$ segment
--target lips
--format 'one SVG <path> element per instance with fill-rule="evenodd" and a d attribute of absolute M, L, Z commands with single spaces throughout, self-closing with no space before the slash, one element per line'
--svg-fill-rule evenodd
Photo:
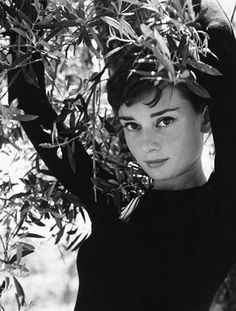
<path fill-rule="evenodd" d="M 166 158 L 164 159 L 158 159 L 154 160 L 144 161 L 146 165 L 150 168 L 156 168 L 160 167 L 165 164 L 168 160 L 170 158 Z"/>

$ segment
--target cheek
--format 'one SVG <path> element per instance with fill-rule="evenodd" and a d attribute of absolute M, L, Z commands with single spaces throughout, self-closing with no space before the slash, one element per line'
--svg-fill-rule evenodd
<path fill-rule="evenodd" d="M 126 143 L 129 149 L 132 154 L 137 160 L 138 157 L 138 155 L 140 151 L 139 145 L 140 146 L 139 138 L 134 135 L 130 134 L 125 134 L 125 137 Z"/>
<path fill-rule="evenodd" d="M 181 155 L 182 155 L 183 159 L 189 156 L 194 157 L 195 155 L 198 156 L 201 151 L 202 147 L 202 136 L 198 123 L 194 124 L 194 120 L 193 123 L 185 122 L 174 135 L 173 140 L 173 146 L 175 149 L 174 153 L 175 152 Z"/>
<path fill-rule="evenodd" d="M 173 127 L 166 131 L 162 141 L 163 142 L 163 146 L 165 146 L 165 149 L 169 151 L 173 154 L 177 154 L 185 152 L 188 152 L 189 147 L 190 147 L 195 139 L 194 135 L 195 131 L 193 131 L 193 126 L 190 126 L 189 122 L 185 120 L 181 120 L 173 126 Z"/>
<path fill-rule="evenodd" d="M 136 150 L 135 146 L 136 146 L 135 140 L 133 139 L 129 136 L 127 137 L 126 135 L 126 143 L 128 147 L 131 152 Z"/>

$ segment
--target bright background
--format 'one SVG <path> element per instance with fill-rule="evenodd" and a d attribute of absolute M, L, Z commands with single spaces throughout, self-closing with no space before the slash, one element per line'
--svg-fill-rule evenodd
<path fill-rule="evenodd" d="M 66 242 L 65 238 L 61 240 L 60 244 L 55 245 L 55 240 L 50 233 L 50 229 L 54 223 L 48 219 L 46 227 L 42 227 L 34 226 L 32 231 L 45 237 L 45 239 L 33 239 L 33 244 L 35 247 L 35 253 L 28 255 L 23 260 L 30 271 L 30 276 L 16 276 L 23 288 L 26 296 L 26 302 L 28 306 L 33 302 L 32 307 L 28 310 L 36 311 L 72 311 L 74 306 L 78 287 L 78 280 L 76 268 L 76 258 L 77 252 L 65 251 Z M 0 150 L 0 178 L 3 179 L 9 175 L 12 182 L 17 184 L 17 190 L 20 191 L 23 185 L 19 179 L 30 169 L 31 165 L 27 160 L 33 151 L 32 146 L 26 145 L 21 146 L 21 152 L 8 145 L 7 155 L 4 150 Z M 15 290 L 12 286 L 7 292 L 4 292 L 0 302 L 4 307 L 6 311 L 17 311 L 17 304 L 15 298 Z M 20 159 L 14 164 L 14 159 L 17 155 Z M 28 157 L 24 157 L 26 152 L 29 152 Z M 22 311 L 27 311 L 28 307 L 22 309 Z M 0 281 L 2 278 L 0 272 Z"/>

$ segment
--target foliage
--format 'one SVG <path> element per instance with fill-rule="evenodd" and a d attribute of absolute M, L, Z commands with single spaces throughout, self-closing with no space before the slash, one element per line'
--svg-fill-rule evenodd
<path fill-rule="evenodd" d="M 101 59 L 102 45 L 98 38 L 97 28 L 102 24 L 93 1 L 71 1 L 48 1 L 48 5 L 44 8 L 43 1 L 35 1 L 29 10 L 31 14 L 27 18 L 21 8 L 17 8 L 13 5 L 6 10 L 6 5 L 2 4 L 8 14 L 4 16 L 2 25 L 6 28 L 5 34 L 15 33 L 19 35 L 17 45 L 9 45 L 2 51 L 2 69 L 9 71 L 19 67 L 21 68 L 27 81 L 36 86 L 37 80 L 33 71 L 31 58 L 34 52 L 39 52 L 45 64 L 45 72 L 47 79 L 47 88 L 51 104 L 59 113 L 52 131 L 52 144 L 43 147 L 59 147 L 58 153 L 60 156 L 60 147 L 67 145 L 71 165 L 74 170 L 73 156 L 73 141 L 79 137 L 87 149 L 92 146 L 97 148 L 94 153 L 99 154 L 99 163 L 101 160 L 101 147 L 109 146 L 108 142 L 100 140 L 110 140 L 109 134 L 113 135 L 117 132 L 113 125 L 113 117 L 110 111 L 106 109 L 100 99 L 103 91 L 103 87 L 100 82 L 105 72 L 105 68 L 99 72 L 94 71 L 92 75 L 88 73 L 84 75 L 84 70 L 79 78 L 75 79 L 75 75 L 68 74 L 60 80 L 58 76 L 68 65 L 71 58 L 78 59 L 87 65 L 87 70 L 93 70 L 92 63 L 94 55 L 98 60 L 99 69 L 105 65 Z M 9 56 L 9 47 L 16 55 L 16 60 L 12 62 Z M 63 122 L 68 127 L 59 133 L 57 126 Z M 98 141 L 94 142 L 95 132 Z M 105 148 L 107 154 L 109 148 Z"/>
<path fill-rule="evenodd" d="M 53 223 L 50 230 L 55 239 L 55 244 L 59 243 L 61 238 L 66 231 L 68 240 L 72 232 L 78 230 L 78 225 L 74 223 L 75 215 L 81 211 L 82 205 L 78 198 L 70 194 L 58 182 L 55 178 L 49 175 L 43 163 L 39 159 L 33 148 L 29 146 L 23 147 L 24 142 L 19 139 L 15 144 L 20 149 L 25 150 L 24 155 L 12 160 L 21 165 L 28 161 L 29 169 L 21 179 L 21 186 L 17 185 L 15 181 L 7 174 L 1 174 L 2 181 L 0 187 L 0 198 L 1 202 L 0 215 L 0 221 L 1 225 L 0 234 L 0 258 L 1 280 L 1 293 L 9 290 L 14 284 L 16 291 L 16 299 L 19 309 L 25 304 L 25 296 L 24 291 L 17 277 L 28 276 L 30 273 L 23 259 L 23 258 L 35 251 L 36 240 L 44 238 L 35 227 L 44 228 L 48 220 Z M 71 243 L 67 248 L 73 250 L 79 246 Z M 7 154 L 8 149 L 5 145 L 4 149 Z M 85 238 L 84 234 L 81 238 L 81 240 Z"/>
<path fill-rule="evenodd" d="M 58 114 L 50 131 L 51 141 L 40 145 L 44 148 L 55 148 L 59 158 L 67 154 L 72 170 L 76 171 L 75 146 L 77 139 L 81 142 L 93 161 L 93 178 L 95 197 L 98 191 L 106 194 L 108 199 L 113 201 L 119 210 L 131 197 L 140 193 L 149 184 L 149 180 L 133 160 L 126 148 L 116 117 L 107 104 L 105 89 L 105 85 L 109 70 L 113 70 L 117 60 L 133 46 L 139 47 L 141 51 L 148 50 L 148 56 L 139 54 L 131 74 L 136 73 L 143 79 L 151 79 L 156 84 L 176 83 L 184 82 L 194 92 L 203 97 L 209 97 L 208 92 L 197 83 L 192 69 L 196 69 L 212 75 L 220 74 L 217 70 L 200 61 L 200 56 L 209 53 L 207 34 L 198 29 L 197 18 L 190 1 L 122 0 L 111 1 L 87 0 L 25 0 L 21 2 L 14 0 L 0 0 L 0 27 L 1 37 L 0 60 L 2 83 L 6 83 L 8 72 L 14 72 L 13 82 L 21 72 L 25 80 L 36 88 L 41 88 L 33 64 L 43 60 L 48 100 Z M 70 193 L 51 175 L 36 156 L 32 161 L 32 169 L 23 177 L 24 191 L 15 193 L 11 182 L 1 183 L 1 197 L 3 204 L 0 210 L 1 236 L 1 248 L 0 266 L 6 275 L 0 286 L 0 292 L 6 290 L 12 281 L 17 291 L 16 297 L 20 311 L 25 302 L 24 292 L 17 278 L 18 273 L 28 273 L 27 267 L 22 262 L 22 258 L 35 251 L 31 239 L 42 238 L 32 232 L 33 225 L 43 226 L 48 217 L 55 219 L 55 243 L 58 243 L 65 232 L 72 236 L 78 233 L 73 224 L 77 214 L 83 215 L 83 206 L 79 198 Z M 2 95 L 0 104 L 1 124 L 0 134 L 2 148 L 9 143 L 18 148 L 18 140 L 22 138 L 19 128 L 19 122 L 30 122 L 39 116 L 26 114 L 18 108 L 17 100 L 7 106 Z M 141 62 L 154 62 L 157 69 L 153 72 L 140 72 L 135 65 Z M 83 237 L 77 235 L 68 248 L 77 249 Z M 107 172 L 106 179 L 100 177 L 100 170 Z"/>
<path fill-rule="evenodd" d="M 198 84 L 192 68 L 210 75 L 222 75 L 219 71 L 208 64 L 201 61 L 201 56 L 206 56 L 211 52 L 208 47 L 208 36 L 206 32 L 201 29 L 198 19 L 205 14 L 205 11 L 195 12 L 195 9 L 191 1 L 132 1 L 118 1 L 117 6 L 114 3 L 112 13 L 107 16 L 102 16 L 101 19 L 108 24 L 108 37 L 105 44 L 110 47 L 110 51 L 104 56 L 109 58 L 120 50 L 119 56 L 121 56 L 134 47 L 139 48 L 130 74 L 139 74 L 141 79 L 147 79 L 152 80 L 155 85 L 159 85 L 160 88 L 164 88 L 166 84 L 171 83 L 175 85 L 179 83 L 185 83 L 188 88 L 199 96 L 206 98 L 210 97 L 208 91 Z M 143 71 L 139 69 L 139 65 L 144 63 L 152 64 L 152 71 Z"/>
<path fill-rule="evenodd" d="M 132 165 L 126 172 L 127 152 L 124 152 L 124 161 L 120 158 L 119 146 L 114 125 L 114 117 L 109 108 L 100 99 L 104 87 L 99 83 L 102 75 L 95 71 L 92 75 L 88 72 L 95 69 L 93 55 L 100 58 L 99 51 L 95 49 L 97 36 L 90 25 L 93 21 L 92 8 L 86 9 L 86 17 L 79 1 L 73 5 L 69 2 L 49 1 L 47 8 L 39 1 L 35 0 L 27 14 L 14 1 L 0 2 L 2 42 L 0 52 L 2 83 L 6 85 L 7 73 L 18 69 L 22 71 L 26 81 L 38 88 L 38 81 L 32 65 L 34 53 L 39 53 L 44 63 L 48 97 L 58 116 L 51 132 L 52 144 L 42 146 L 46 148 L 57 148 L 58 157 L 62 157 L 62 149 L 66 150 L 73 170 L 75 169 L 74 152 L 75 141 L 79 138 L 88 152 L 92 155 L 95 150 L 97 156 L 96 162 L 103 163 L 109 173 L 114 177 L 109 180 L 98 179 L 94 174 L 94 182 L 98 188 L 104 191 L 120 205 L 120 199 L 115 190 L 119 189 L 122 196 L 129 199 L 129 182 L 133 182 L 133 175 L 139 175 L 139 169 Z M 15 191 L 14 186 L 10 180 L 1 184 L 1 198 L 3 202 L 1 209 L 1 251 L 0 263 L 2 274 L 1 293 L 14 286 L 16 291 L 16 299 L 19 310 L 25 305 L 25 293 L 17 277 L 30 273 L 21 259 L 35 251 L 35 240 L 43 237 L 34 233 L 33 226 L 44 226 L 47 218 L 53 218 L 55 222 L 54 231 L 55 243 L 59 242 L 63 234 L 67 233 L 68 239 L 77 233 L 76 237 L 68 245 L 68 249 L 76 250 L 81 242 L 86 236 L 78 233 L 74 221 L 77 214 L 84 215 L 82 204 L 78 198 L 71 194 L 53 178 L 37 157 L 32 161 L 32 168 L 22 180 L 23 184 L 23 191 Z M 1 98 L 1 144 L 2 150 L 10 143 L 20 151 L 19 142 L 22 138 L 21 132 L 18 121 L 27 122 L 34 120 L 37 116 L 28 115 L 18 108 L 17 100 L 13 102 L 8 106 L 5 102 L 4 91 Z M 137 178 L 133 187 L 139 189 L 136 185 L 141 183 Z M 97 67 L 105 66 L 99 59 Z M 15 76 L 12 80 L 17 79 L 19 71 L 15 71 Z M 77 78 L 77 72 L 81 72 L 81 76 Z M 65 125 L 61 131 L 61 122 Z"/>

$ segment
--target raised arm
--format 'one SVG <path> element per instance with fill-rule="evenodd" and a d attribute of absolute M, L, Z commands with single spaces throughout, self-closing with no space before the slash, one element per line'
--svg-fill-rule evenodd
<path fill-rule="evenodd" d="M 39 89 L 26 81 L 20 69 L 13 70 L 8 73 L 9 85 L 9 102 L 16 98 L 17 98 L 19 103 L 19 108 L 23 109 L 26 114 L 31 114 L 39 116 L 38 118 L 32 121 L 22 122 L 22 125 L 27 135 L 37 151 L 53 175 L 72 193 L 79 196 L 84 203 L 89 207 L 93 202 L 93 191 L 92 184 L 90 180 L 92 176 L 92 163 L 91 159 L 85 151 L 79 141 L 76 141 L 75 157 L 76 167 L 76 172 L 72 171 L 66 152 L 63 152 L 63 158 L 59 159 L 56 153 L 56 148 L 48 149 L 38 146 L 42 143 L 51 142 L 51 135 L 44 131 L 43 129 L 51 129 L 54 121 L 57 115 L 51 106 L 46 95 L 44 76 L 44 67 L 40 55 L 35 54 L 32 60 L 35 73 L 39 84 Z M 13 79 L 17 73 L 17 79 Z M 38 61 L 34 62 L 36 58 Z"/>
<path fill-rule="evenodd" d="M 17 98 L 19 104 L 19 108 L 23 109 L 26 114 L 31 114 L 39 116 L 34 121 L 26 122 L 22 122 L 22 126 L 32 143 L 52 174 L 72 193 L 80 197 L 81 201 L 85 203 L 88 209 L 94 203 L 93 188 L 90 178 L 92 177 L 92 161 L 78 140 L 75 142 L 75 159 L 76 169 L 75 173 L 71 168 L 68 157 L 67 152 L 63 150 L 63 158 L 59 159 L 56 153 L 56 149 L 46 149 L 39 146 L 42 143 L 51 142 L 51 135 L 42 129 L 52 129 L 53 123 L 57 115 L 50 105 L 46 94 L 44 74 L 44 65 L 42 61 L 40 53 L 35 52 L 31 49 L 27 50 L 24 46 L 24 40 L 20 43 L 21 38 L 20 34 L 12 31 L 12 26 L 8 23 L 7 14 L 12 18 L 29 24 L 33 23 L 37 17 L 36 11 L 33 5 L 35 1 L 27 0 L 22 3 L 14 0 L 9 5 L 5 3 L 0 3 L 1 22 L 4 26 L 6 33 L 10 38 L 11 45 L 9 52 L 12 56 L 12 62 L 16 61 L 18 56 L 29 56 L 28 60 L 31 64 L 38 83 L 38 87 L 28 82 L 27 81 L 20 66 L 14 69 L 8 70 L 8 86 L 9 102 Z M 45 8 L 48 1 L 42 0 L 39 3 Z M 22 53 L 16 54 L 15 45 Z M 27 20 L 22 20 L 23 17 Z"/>
<path fill-rule="evenodd" d="M 78 36 L 79 38 L 80 25 L 74 15 L 67 14 L 66 17 L 72 20 L 59 22 L 51 23 L 50 21 L 37 25 L 38 19 L 37 15 L 43 13 L 48 3 L 48 0 L 39 0 L 36 7 L 34 0 L 26 0 L 22 2 L 16 0 L 12 0 L 8 3 L 4 3 L 0 2 L 0 19 L 1 25 L 5 30 L 5 35 L 10 37 L 10 43 L 9 52 L 12 56 L 12 65 L 8 73 L 9 97 L 9 102 L 15 99 L 18 99 L 19 107 L 27 114 L 37 115 L 38 118 L 29 122 L 22 122 L 22 126 L 32 143 L 52 174 L 71 192 L 79 197 L 85 204 L 88 210 L 91 210 L 95 202 L 95 198 L 93 186 L 91 179 L 94 170 L 91 158 L 78 140 L 74 141 L 73 151 L 74 155 L 75 168 L 71 169 L 70 161 L 71 157 L 68 154 L 66 148 L 62 148 L 63 156 L 62 160 L 58 158 L 56 148 L 50 149 L 46 149 L 40 146 L 41 143 L 51 143 L 51 135 L 43 129 L 52 130 L 54 121 L 57 115 L 53 109 L 46 94 L 44 65 L 40 53 L 35 51 L 42 48 L 36 44 L 41 44 L 41 37 L 47 40 L 69 25 L 78 26 Z M 98 164 L 96 164 L 97 176 L 107 180 L 108 176 L 107 171 Z M 31 63 L 31 69 L 36 77 L 33 80 L 38 83 L 34 83 L 23 73 L 29 69 L 25 62 Z M 108 198 L 103 193 L 97 192 L 98 200 L 103 206 L 103 202 Z M 81 4 L 74 13 L 83 15 L 83 5 Z M 31 46 L 30 37 L 32 33 L 36 35 L 37 40 Z M 57 123 L 58 129 L 65 129 L 63 124 Z M 48 37 L 41 36 L 43 31 L 49 33 Z M 88 37 L 85 43 L 89 48 L 90 40 Z M 16 25 L 14 29 L 12 25 L 11 20 L 16 21 Z"/>
<path fill-rule="evenodd" d="M 214 54 L 218 57 L 209 56 L 209 63 L 214 67 L 219 69 L 224 75 L 215 77 L 204 75 L 200 78 L 208 89 L 213 99 L 210 105 L 210 111 L 211 123 L 216 151 L 215 162 L 215 169 L 218 191 L 223 195 L 227 195 L 229 200 L 234 200 L 235 185 L 233 178 L 236 173 L 236 150 L 234 143 L 236 140 L 235 117 L 236 113 L 236 85 L 235 81 L 236 71 L 236 42 L 231 25 L 218 0 L 202 0 L 202 9 L 208 8 L 204 18 L 201 22 L 204 27 L 207 31 L 210 37 L 209 43 L 209 47 Z"/>

